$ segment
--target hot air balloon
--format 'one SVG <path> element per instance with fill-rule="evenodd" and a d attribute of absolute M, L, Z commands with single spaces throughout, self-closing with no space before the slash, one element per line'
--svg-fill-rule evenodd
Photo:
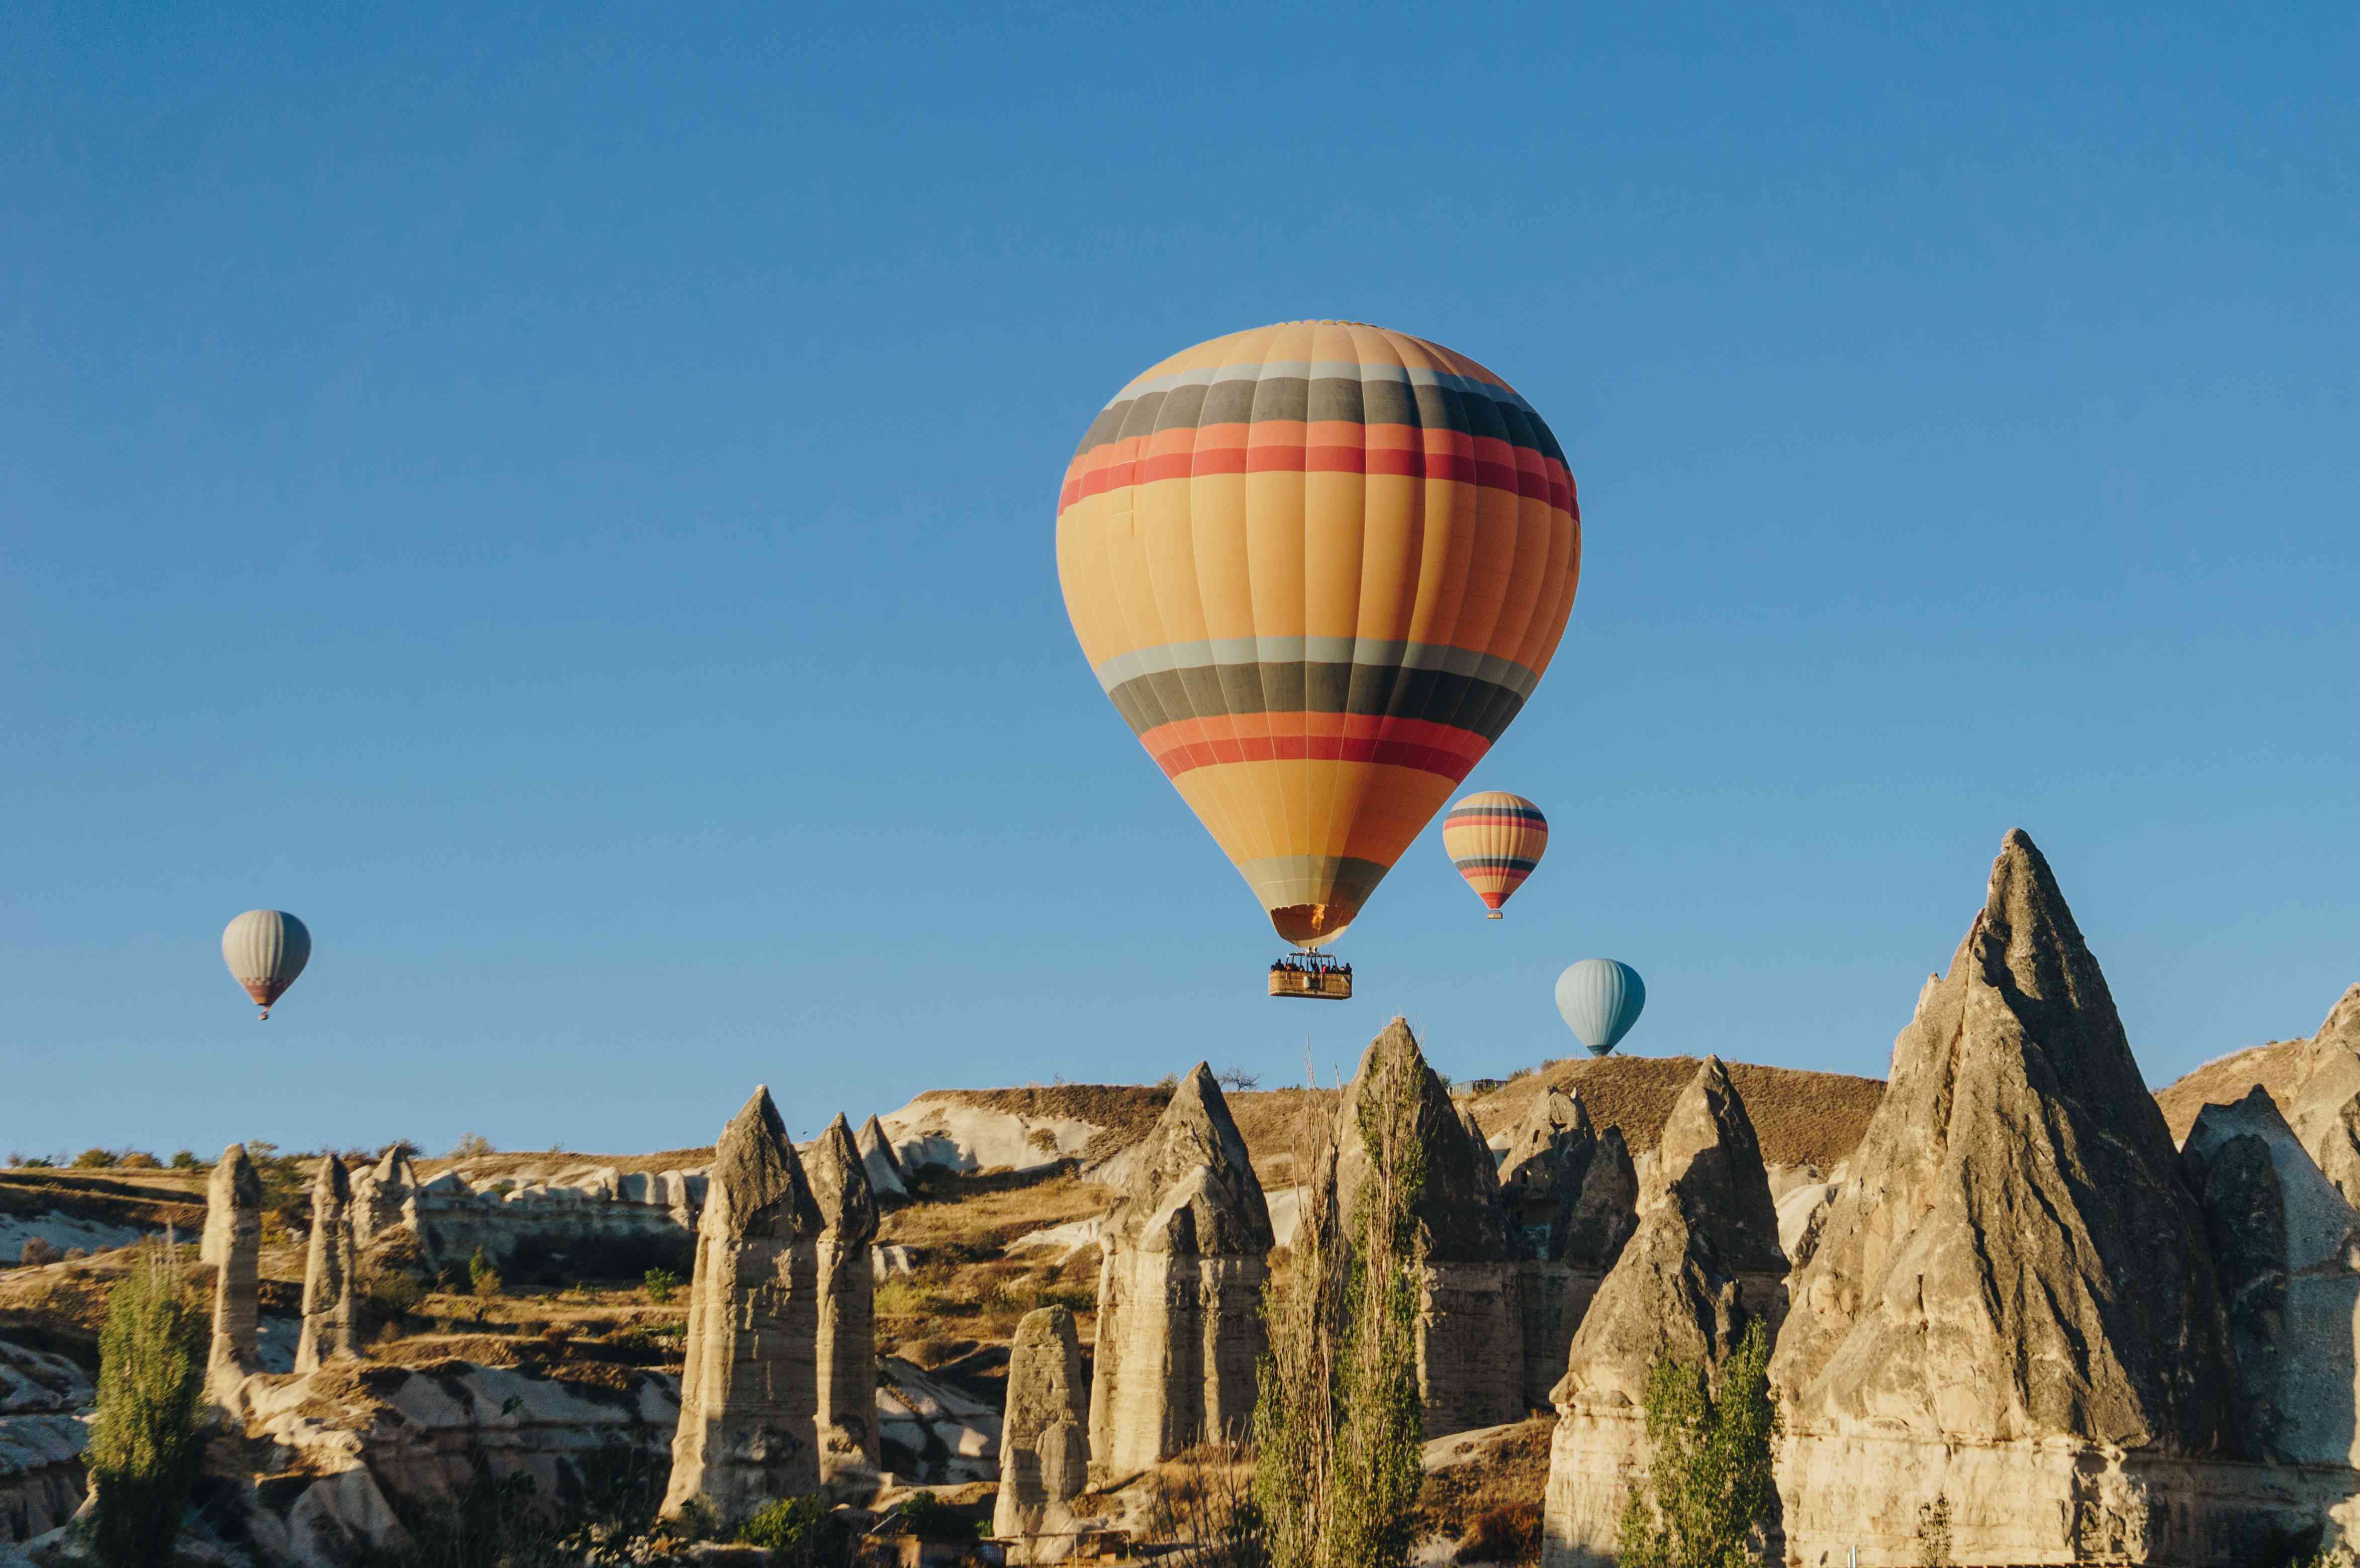
<path fill-rule="evenodd" d="M 1487 907 L 1487 919 L 1502 919 L 1502 906 L 1536 866 L 1546 849 L 1549 833 L 1545 816 L 1531 800 L 1505 791 L 1484 791 L 1466 797 L 1452 807 L 1443 821 L 1443 845 L 1452 863 Z"/>
<path fill-rule="evenodd" d="M 1065 601 L 1084 652 L 1116 709 L 1234 864 L 1282 938 L 1314 955 L 1350 925 L 1393 863 L 1527 702 L 1560 640 L 1579 582 L 1580 538 L 1575 491 L 1560 446 L 1526 400 L 1482 365 L 1429 342 L 1364 324 L 1303 321 L 1213 339 L 1151 367 L 1107 403 L 1077 447 L 1060 492 L 1056 552 Z"/>
<path fill-rule="evenodd" d="M 1596 958 L 1581 960 L 1564 970 L 1555 985 L 1557 1005 L 1567 1026 L 1594 1056 L 1602 1057 L 1612 1052 L 1638 1019 L 1645 1001 L 1644 985 L 1635 969 L 1618 961 Z"/>
<path fill-rule="evenodd" d="M 260 1019 L 268 1020 L 271 1007 L 303 973 L 312 944 L 307 928 L 295 915 L 277 910 L 257 909 L 239 914 L 227 924 L 222 937 L 223 955 L 230 972 L 260 1009 Z"/>

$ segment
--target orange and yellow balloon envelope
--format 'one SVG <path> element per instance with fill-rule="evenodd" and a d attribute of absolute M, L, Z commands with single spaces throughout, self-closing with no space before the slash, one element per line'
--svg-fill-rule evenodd
<path fill-rule="evenodd" d="M 1470 795 L 1453 805 L 1443 822 L 1443 846 L 1454 866 L 1484 903 L 1491 920 L 1502 918 L 1502 908 L 1535 868 L 1546 849 L 1549 833 L 1545 816 L 1531 800 L 1505 791 L 1486 791 Z"/>
<path fill-rule="evenodd" d="M 1524 398 L 1481 365 L 1426 341 L 1360 323 L 1304 321 L 1218 337 L 1151 367 L 1105 405 L 1069 463 L 1060 496 L 1056 551 L 1065 599 L 1083 650 L 1118 711 L 1251 887 L 1283 939 L 1313 949 L 1340 935 L 1400 855 L 1527 702 L 1558 646 L 1579 580 L 1580 532 L 1574 484 L 1557 440 Z"/>

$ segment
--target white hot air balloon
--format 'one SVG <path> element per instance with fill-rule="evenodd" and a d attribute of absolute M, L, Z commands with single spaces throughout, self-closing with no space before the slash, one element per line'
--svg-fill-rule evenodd
<path fill-rule="evenodd" d="M 231 974 L 260 1009 L 260 1019 L 268 1019 L 270 1007 L 304 971 L 312 947 L 308 929 L 296 916 L 280 910 L 253 909 L 235 917 L 224 929 L 222 940 L 223 957 Z"/>

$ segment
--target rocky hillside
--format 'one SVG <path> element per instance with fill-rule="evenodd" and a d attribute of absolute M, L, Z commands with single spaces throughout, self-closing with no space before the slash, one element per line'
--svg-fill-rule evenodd
<path fill-rule="evenodd" d="M 2257 1085 L 2267 1091 L 2282 1114 L 2291 1116 L 2318 1071 L 2322 1056 L 2339 1045 L 2347 1050 L 2360 1047 L 2360 985 L 2347 990 L 2313 1037 L 2276 1041 L 2237 1051 L 2207 1062 L 2155 1093 L 2175 1138 L 2183 1140 L 2206 1104 L 2234 1105 Z"/>

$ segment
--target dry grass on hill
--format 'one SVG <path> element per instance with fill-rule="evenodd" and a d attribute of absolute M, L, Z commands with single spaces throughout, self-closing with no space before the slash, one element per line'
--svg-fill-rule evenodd
<path fill-rule="evenodd" d="M 2292 1109 L 2300 1050 L 2308 1040 L 2290 1040 L 2245 1049 L 2204 1063 L 2154 1094 L 2176 1141 L 2184 1139 L 2205 1104 L 2230 1104 L 2245 1097 L 2256 1083 L 2266 1088 L 2283 1113 Z"/>
<path fill-rule="evenodd" d="M 1577 1092 L 1596 1124 L 1620 1127 L 1633 1155 L 1655 1148 L 1676 1099 L 1701 1066 L 1700 1058 L 1615 1056 L 1559 1059 L 1477 1100 L 1470 1108 L 1488 1136 L 1514 1126 L 1546 1087 Z M 1826 1170 L 1852 1152 L 1885 1091 L 1881 1080 L 1728 1062 L 1730 1076 L 1744 1100 L 1767 1163 L 1808 1164 Z"/>

